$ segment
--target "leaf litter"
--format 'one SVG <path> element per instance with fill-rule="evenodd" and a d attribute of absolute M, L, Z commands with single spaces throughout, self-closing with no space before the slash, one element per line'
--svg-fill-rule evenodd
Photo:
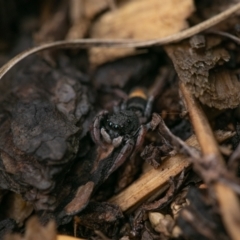
<path fill-rule="evenodd" d="M 63 1 L 55 9 L 53 1 L 32 4 L 29 9 L 33 11 L 31 17 L 27 10 L 11 16 L 0 14 L 6 21 L 0 21 L 0 29 L 6 33 L 4 37 L 0 37 L 0 49 L 4 50 L 0 55 L 2 66 L 0 70 L 1 112 L 1 152 L 0 237 L 14 231 L 14 235 L 7 235 L 5 239 L 62 239 L 67 238 L 56 234 L 69 235 L 73 238 L 98 239 L 238 239 L 239 204 L 238 199 L 239 189 L 239 105 L 238 11 L 240 4 L 236 1 L 211 1 L 186 1 L 178 7 L 168 7 L 179 4 L 172 1 L 166 4 L 161 1 L 100 1 L 96 6 L 87 1 Z M 146 89 L 148 99 L 154 99 L 152 113 L 146 124 L 147 134 L 142 138 L 131 137 L 132 144 L 142 147 L 133 148 L 133 154 L 125 159 L 127 147 L 125 137 L 118 147 L 105 144 L 105 149 L 91 140 L 90 133 L 94 118 L 100 110 L 122 112 L 119 108 L 131 100 L 130 94 L 137 86 Z M 13 1 L 13 5 L 4 5 L 2 9 L 10 11 L 20 3 Z M 11 31 L 10 23 L 18 20 L 17 32 Z M 230 156 L 222 156 L 219 147 L 229 149 Z M 126 161 L 118 170 L 114 168 L 118 159 Z M 37 43 L 42 45 L 26 50 L 26 45 L 30 46 Z M 21 53 L 12 59 L 12 52 Z M 38 216 L 40 224 L 34 219 L 33 214 Z M 93 126 L 102 127 L 103 121 Z M 66 47 L 73 50 L 59 50 Z M 97 46 L 99 53 L 94 52 Z M 172 109 L 179 111 L 170 113 Z"/>

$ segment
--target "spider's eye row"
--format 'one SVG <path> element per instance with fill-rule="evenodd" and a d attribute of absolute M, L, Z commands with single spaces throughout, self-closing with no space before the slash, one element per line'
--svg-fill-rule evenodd
<path fill-rule="evenodd" d="M 116 123 L 115 125 L 110 121 L 108 121 L 108 124 L 109 126 L 114 128 L 117 129 L 120 127 L 121 127 L 123 126 L 118 126 Z"/>

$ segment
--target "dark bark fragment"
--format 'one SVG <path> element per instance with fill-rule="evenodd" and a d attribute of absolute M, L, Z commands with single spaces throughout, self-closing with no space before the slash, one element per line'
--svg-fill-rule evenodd
<path fill-rule="evenodd" d="M 18 75 L 11 79 L 8 79 L 8 85 L 2 83 L 0 92 L 4 92 L 3 98 L 0 104 L 1 114 L 1 121 L 0 128 L 2 133 L 0 137 L 0 176 L 1 180 L 0 185 L 1 189 L 7 189 L 19 193 L 28 201 L 32 202 L 36 210 L 46 209 L 47 210 L 52 210 L 56 207 L 57 199 L 56 187 L 62 183 L 66 174 L 70 169 L 80 147 L 81 150 L 80 140 L 86 133 L 89 128 L 82 128 L 87 126 L 89 123 L 88 117 L 91 117 L 91 105 L 87 87 L 82 85 L 79 80 L 65 73 L 58 68 L 54 69 L 49 66 L 38 58 L 33 58 L 31 64 L 22 69 Z M 72 66 L 72 71 L 78 72 Z"/>
<path fill-rule="evenodd" d="M 174 45 L 167 46 L 166 49 L 168 54 L 173 62 L 174 65 L 180 79 L 190 90 L 194 96 L 198 98 L 202 103 L 207 105 L 210 107 L 214 107 L 219 109 L 234 108 L 240 104 L 240 98 L 238 90 L 240 88 L 240 84 L 236 75 L 233 70 L 229 69 L 224 63 L 230 61 L 230 53 L 225 48 L 218 46 L 214 38 L 207 37 L 206 42 L 206 48 L 200 52 L 191 46 L 188 40 Z"/>

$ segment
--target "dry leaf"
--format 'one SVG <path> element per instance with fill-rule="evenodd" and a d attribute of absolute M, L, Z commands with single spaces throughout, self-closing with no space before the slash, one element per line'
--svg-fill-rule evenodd
<path fill-rule="evenodd" d="M 129 39 L 149 39 L 162 38 L 178 32 L 188 27 L 186 20 L 194 10 L 194 5 L 192 0 L 183 0 L 180 2 L 177 0 L 171 0 L 167 1 L 161 0 L 137 0 L 133 1 L 129 1 L 116 11 L 109 12 L 102 16 L 93 26 L 91 33 L 92 38 L 114 39 L 118 38 Z M 133 52 L 133 50 L 123 49 L 118 50 L 114 49 L 110 51 L 105 49 L 93 48 L 90 52 L 90 58 L 92 63 L 99 64 L 111 59 L 128 54 Z"/>

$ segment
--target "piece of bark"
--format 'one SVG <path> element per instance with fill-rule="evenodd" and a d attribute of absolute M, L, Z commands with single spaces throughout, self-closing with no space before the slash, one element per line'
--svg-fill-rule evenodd
<path fill-rule="evenodd" d="M 74 161 L 80 146 L 80 139 L 87 133 L 90 122 L 88 118 L 91 114 L 91 105 L 87 88 L 82 85 L 76 69 L 69 66 L 65 61 L 65 68 L 61 69 L 54 69 L 38 58 L 29 60 L 31 64 L 22 68 L 18 75 L 8 80 L 8 85 L 1 84 L 2 100 L 0 104 L 1 120 L 0 152 L 1 156 L 0 187 L 21 194 L 25 200 L 32 202 L 36 210 L 43 209 L 55 209 L 57 200 L 55 190 L 63 181 L 66 174 L 69 170 Z M 63 72 L 68 69 L 70 73 Z"/>
<path fill-rule="evenodd" d="M 119 38 L 124 39 L 152 39 L 161 38 L 178 32 L 188 27 L 186 20 L 192 13 L 194 10 L 194 5 L 192 0 L 185 0 L 180 3 L 175 0 L 168 1 L 152 0 L 146 1 L 141 0 L 137 1 L 128 1 L 115 11 L 105 13 L 93 26 L 90 35 L 92 38 L 111 39 Z M 129 49 L 120 49 L 92 48 L 90 51 L 90 60 L 92 64 L 97 65 L 116 58 L 125 56 L 134 53 L 134 51 Z M 141 22 L 141 24 L 137 23 Z"/>
<path fill-rule="evenodd" d="M 202 35 L 194 35 L 190 40 L 189 42 L 192 48 L 195 49 L 201 49 L 206 47 L 206 41 L 204 36 Z"/>
<path fill-rule="evenodd" d="M 234 108 L 238 106 L 240 102 L 240 97 L 238 89 L 240 88 L 240 83 L 236 74 L 226 66 L 222 66 L 224 63 L 230 60 L 230 55 L 224 48 L 216 46 L 210 46 L 214 43 L 214 39 L 208 37 L 206 40 L 206 47 L 201 52 L 191 47 L 189 41 L 185 41 L 174 45 L 166 46 L 165 48 L 174 65 L 180 80 L 189 88 L 193 95 L 199 99 L 203 104 L 220 109 Z"/>
<path fill-rule="evenodd" d="M 145 201 L 147 198 L 157 191 L 159 196 L 162 192 L 164 192 L 169 185 L 169 178 L 177 175 L 182 172 L 185 168 L 189 167 L 191 163 L 187 157 L 180 154 L 176 154 L 175 156 L 166 158 L 162 165 L 159 169 L 155 169 L 151 167 L 150 170 L 145 173 L 141 176 L 127 188 L 122 192 L 117 195 L 112 197 L 109 201 L 111 203 L 119 205 L 123 211 L 128 211 Z M 220 132 L 216 132 L 216 137 L 220 142 L 225 140 L 233 136 L 233 132 L 224 132 L 218 131 Z M 188 145 L 195 147 L 199 147 L 195 136 L 191 136 L 186 142 Z"/>

